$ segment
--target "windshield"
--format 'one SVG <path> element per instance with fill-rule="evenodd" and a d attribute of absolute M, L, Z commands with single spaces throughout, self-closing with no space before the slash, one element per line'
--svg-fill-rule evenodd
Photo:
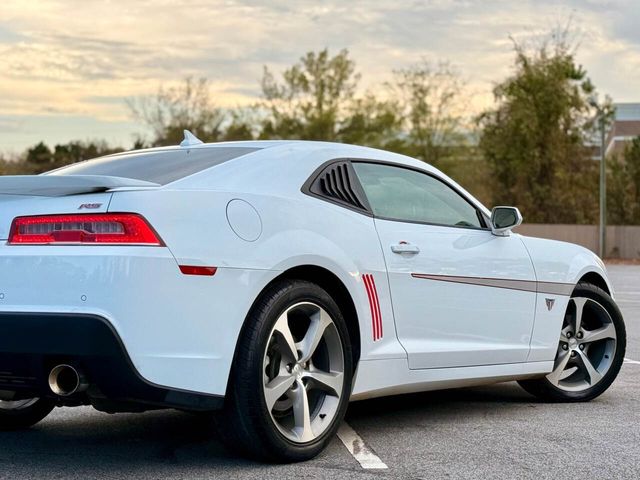
<path fill-rule="evenodd" d="M 211 148 L 138 152 L 127 153 L 108 156 L 73 164 L 50 172 L 45 175 L 100 175 L 121 177 L 142 180 L 164 185 L 196 173 L 222 163 L 259 150 L 258 148 L 238 147 L 211 147 Z"/>

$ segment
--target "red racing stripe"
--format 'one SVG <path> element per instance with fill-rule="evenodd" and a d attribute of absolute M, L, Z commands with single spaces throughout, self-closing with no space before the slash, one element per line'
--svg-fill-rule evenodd
<path fill-rule="evenodd" d="M 373 300 L 372 292 L 369 285 L 368 280 L 368 275 L 363 273 L 362 277 L 366 290 L 369 302 L 371 314 L 372 322 L 373 340 L 376 341 L 376 329 L 375 310 Z"/>
<path fill-rule="evenodd" d="M 379 339 L 378 322 L 377 308 L 376 307 L 374 290 L 373 289 L 372 279 L 370 274 L 366 274 L 366 280 L 369 291 L 372 313 L 373 340 L 376 341 Z"/>
<path fill-rule="evenodd" d="M 376 341 L 382 339 L 382 321 L 377 292 L 373 275 L 369 274 L 364 274 L 362 276 L 367 292 L 370 307 L 372 320 L 373 340 Z"/>
<path fill-rule="evenodd" d="M 373 287 L 371 284 L 371 276 L 367 273 L 365 280 L 367 287 L 369 295 L 369 302 L 371 306 L 371 326 L 373 330 L 373 341 L 378 340 L 378 312 L 376 308 L 376 302 L 373 295 Z"/>
<path fill-rule="evenodd" d="M 375 304 L 377 313 L 378 323 L 378 339 L 381 339 L 383 335 L 382 324 L 381 310 L 380 309 L 378 294 L 373 275 L 371 275 L 370 280 L 372 285 L 374 297 Z"/>

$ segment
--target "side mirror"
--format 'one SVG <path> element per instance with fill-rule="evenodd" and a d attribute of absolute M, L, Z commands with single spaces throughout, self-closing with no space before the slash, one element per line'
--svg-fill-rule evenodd
<path fill-rule="evenodd" d="M 505 206 L 497 206 L 492 209 L 491 220 L 492 234 L 499 236 L 508 236 L 510 231 L 521 224 L 523 220 L 523 218 L 518 208 Z"/>

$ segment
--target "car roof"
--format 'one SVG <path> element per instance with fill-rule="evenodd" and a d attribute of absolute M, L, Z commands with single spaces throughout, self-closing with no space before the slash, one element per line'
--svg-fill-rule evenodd
<path fill-rule="evenodd" d="M 148 153 L 170 151 L 182 151 L 186 149 L 202 149 L 226 147 L 238 147 L 258 149 L 264 149 L 294 143 L 305 143 L 302 141 L 276 140 L 250 140 L 245 141 L 232 141 L 205 143 L 186 146 L 181 146 L 177 145 L 153 147 L 148 148 L 128 150 L 107 155 L 108 157 L 128 155 L 139 153 Z"/>
<path fill-rule="evenodd" d="M 376 160 L 387 160 L 394 163 L 398 163 L 412 166 L 427 170 L 437 170 L 427 163 L 404 155 L 375 148 L 336 142 L 305 140 L 244 140 L 242 141 L 230 141 L 194 144 L 185 146 L 165 146 L 125 151 L 112 154 L 107 156 L 119 156 L 146 153 L 192 150 L 201 150 L 232 147 L 256 149 L 256 152 L 237 157 L 234 161 L 239 160 L 247 155 L 263 157 L 258 152 L 271 153 L 279 147 L 294 147 L 298 153 L 303 152 L 331 151 L 335 154 L 356 158 Z"/>
<path fill-rule="evenodd" d="M 210 143 L 205 143 L 180 147 L 159 147 L 164 150 L 211 149 L 223 147 L 236 147 L 253 148 L 257 150 L 177 181 L 167 186 L 169 188 L 205 188 L 210 187 L 240 191 L 266 191 L 283 193 L 287 190 L 299 192 L 301 186 L 316 169 L 325 163 L 336 159 L 369 160 L 386 162 L 421 170 L 436 175 L 454 186 L 487 214 L 488 210 L 477 199 L 451 178 L 426 162 L 400 154 L 374 148 L 334 142 L 298 140 L 259 140 Z"/>

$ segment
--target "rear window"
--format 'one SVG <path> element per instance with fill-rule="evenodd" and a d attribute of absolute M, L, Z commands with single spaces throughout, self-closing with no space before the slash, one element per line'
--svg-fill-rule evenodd
<path fill-rule="evenodd" d="M 222 163 L 259 150 L 258 148 L 238 147 L 215 147 L 211 148 L 127 153 L 103 157 L 71 165 L 48 173 L 48 175 L 100 175 L 121 177 L 142 180 L 164 185 Z"/>

